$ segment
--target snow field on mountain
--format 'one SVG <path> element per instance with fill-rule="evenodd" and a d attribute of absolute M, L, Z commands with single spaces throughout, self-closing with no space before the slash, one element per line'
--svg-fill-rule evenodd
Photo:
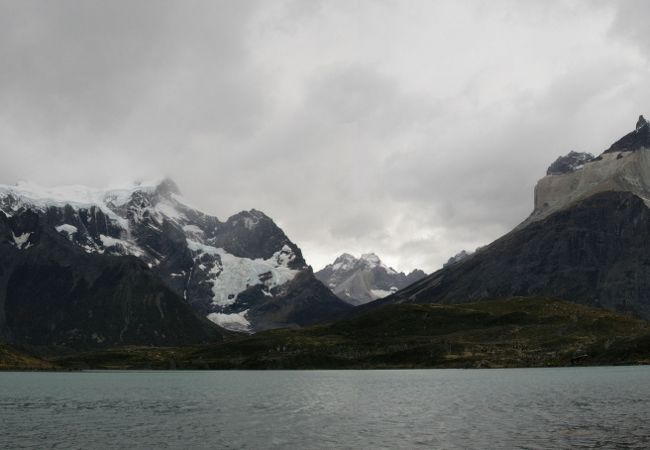
<path fill-rule="evenodd" d="M 188 247 L 198 256 L 205 253 L 218 256 L 220 260 L 210 271 L 214 283 L 212 289 L 214 294 L 213 303 L 219 306 L 228 306 L 235 303 L 239 294 L 251 286 L 264 285 L 266 291 L 290 281 L 294 278 L 299 271 L 289 268 L 288 265 L 294 256 L 291 248 L 286 245 L 267 260 L 242 258 L 233 255 L 220 248 L 210 246 L 188 239 Z"/>

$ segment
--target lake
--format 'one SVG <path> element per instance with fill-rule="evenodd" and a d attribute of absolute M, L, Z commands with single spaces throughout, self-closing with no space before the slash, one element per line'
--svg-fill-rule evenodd
<path fill-rule="evenodd" d="M 580 368 L 466 370 L 315 371 L 95 372 L 65 373 L 0 373 L 0 448 L 61 449 L 180 449 L 209 448 L 240 449 L 292 448 L 297 449 L 350 448 L 650 448 L 650 367 Z"/>

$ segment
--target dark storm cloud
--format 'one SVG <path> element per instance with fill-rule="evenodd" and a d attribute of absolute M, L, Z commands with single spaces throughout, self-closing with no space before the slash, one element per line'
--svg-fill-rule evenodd
<path fill-rule="evenodd" d="M 405 2 L 247 1 L 0 1 L 0 175 L 5 184 L 25 178 L 45 184 L 90 184 L 99 186 L 140 177 L 173 176 L 190 202 L 222 218 L 244 208 L 264 209 L 301 246 L 309 262 L 320 267 L 340 252 L 376 252 L 400 269 L 434 269 L 455 252 L 488 243 L 524 219 L 532 207 L 533 187 L 551 161 L 570 150 L 600 152 L 631 127 L 650 102 L 647 80 L 649 7 L 647 2 L 421 1 Z"/>

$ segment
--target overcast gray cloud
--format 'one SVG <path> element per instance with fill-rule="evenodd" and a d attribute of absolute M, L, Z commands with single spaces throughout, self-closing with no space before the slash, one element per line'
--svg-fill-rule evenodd
<path fill-rule="evenodd" d="M 318 268 L 340 253 L 375 251 L 396 268 L 433 270 L 454 253 L 488 243 L 522 221 L 532 208 L 533 186 L 551 161 L 570 150 L 599 152 L 632 127 L 638 114 L 650 111 L 648 1 L 410 1 L 137 1 L 0 1 L 0 181 L 8 184 L 24 178 L 44 184 L 88 184 L 99 187 L 134 179 L 168 175 L 176 179 L 190 202 L 222 218 L 241 210 L 255 207 L 270 214 L 302 248 L 309 262 Z"/>

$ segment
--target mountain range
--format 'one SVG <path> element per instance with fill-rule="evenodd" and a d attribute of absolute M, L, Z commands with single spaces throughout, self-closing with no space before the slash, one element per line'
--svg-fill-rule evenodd
<path fill-rule="evenodd" d="M 106 346 L 122 344 L 176 345 L 213 339 L 227 334 L 224 329 L 249 332 L 272 328 L 304 325 L 318 322 L 350 308 L 314 277 L 300 250 L 269 217 L 257 210 L 240 212 L 223 222 L 188 205 L 172 180 L 165 179 L 158 182 L 137 184 L 121 189 L 99 190 L 82 187 L 45 188 L 27 183 L 0 187 L 0 333 L 9 342 L 33 345 L 87 345 Z"/>
<path fill-rule="evenodd" d="M 555 161 L 535 188 L 534 209 L 529 217 L 503 237 L 387 298 L 376 302 L 373 306 L 389 303 L 440 303 L 455 304 L 515 296 L 546 296 L 632 314 L 650 320 L 650 125 L 641 115 L 634 129 L 596 157 L 574 152 Z"/>
<path fill-rule="evenodd" d="M 388 296 L 426 276 L 423 271 L 416 269 L 408 274 L 394 270 L 383 263 L 377 255 L 373 253 L 363 254 L 359 259 L 349 254 L 344 253 L 333 262 L 316 273 L 316 277 L 334 292 L 341 299 L 352 305 L 361 305 Z"/>
<path fill-rule="evenodd" d="M 328 367 L 329 362 L 314 364 L 322 350 L 334 357 L 330 362 L 348 367 L 455 365 L 451 359 L 482 365 L 484 360 L 462 359 L 468 351 L 492 358 L 482 338 L 467 347 L 468 341 L 482 335 L 500 349 L 520 339 L 522 327 L 528 327 L 530 345 L 542 345 L 538 338 L 543 328 L 545 355 L 533 355 L 538 363 L 562 364 L 573 360 L 571 354 L 587 351 L 603 356 L 593 362 L 619 361 L 633 354 L 636 361 L 647 361 L 647 322 L 628 321 L 629 315 L 650 320 L 650 124 L 641 115 L 634 129 L 597 156 L 573 151 L 553 162 L 535 187 L 533 212 L 510 232 L 486 246 L 454 256 L 439 270 L 429 275 L 419 270 L 406 274 L 395 271 L 370 252 L 358 258 L 345 253 L 315 275 L 299 249 L 269 217 L 257 210 L 244 211 L 222 221 L 189 205 L 171 179 L 106 190 L 79 187 L 45 188 L 26 183 L 0 187 L 0 356 L 13 362 L 0 367 L 22 367 L 36 362 L 19 351 L 70 353 L 144 345 L 145 365 L 162 354 L 150 348 L 209 346 L 205 367 L 247 367 L 246 355 L 255 355 L 251 367 Z M 562 313 L 581 317 L 561 360 L 552 356 L 555 339 L 571 327 Z M 498 364 L 529 364 L 505 351 Z M 190 350 L 184 367 L 196 367 L 194 352 Z M 609 344 L 619 341 L 621 353 L 608 353 Z M 417 304 L 468 305 L 458 309 Z M 555 299 L 590 307 L 577 310 Z M 88 359 L 77 355 L 70 358 L 83 366 Z M 624 328 L 633 327 L 635 331 L 619 339 Z M 259 332 L 261 337 L 241 338 L 242 334 Z M 378 338 L 395 332 L 398 340 Z M 586 351 L 583 342 L 588 333 L 591 345 Z M 599 314 L 604 309 L 615 311 L 615 315 Z M 33 367 L 49 367 L 47 361 Z M 435 361 L 422 353 L 435 354 Z"/>

